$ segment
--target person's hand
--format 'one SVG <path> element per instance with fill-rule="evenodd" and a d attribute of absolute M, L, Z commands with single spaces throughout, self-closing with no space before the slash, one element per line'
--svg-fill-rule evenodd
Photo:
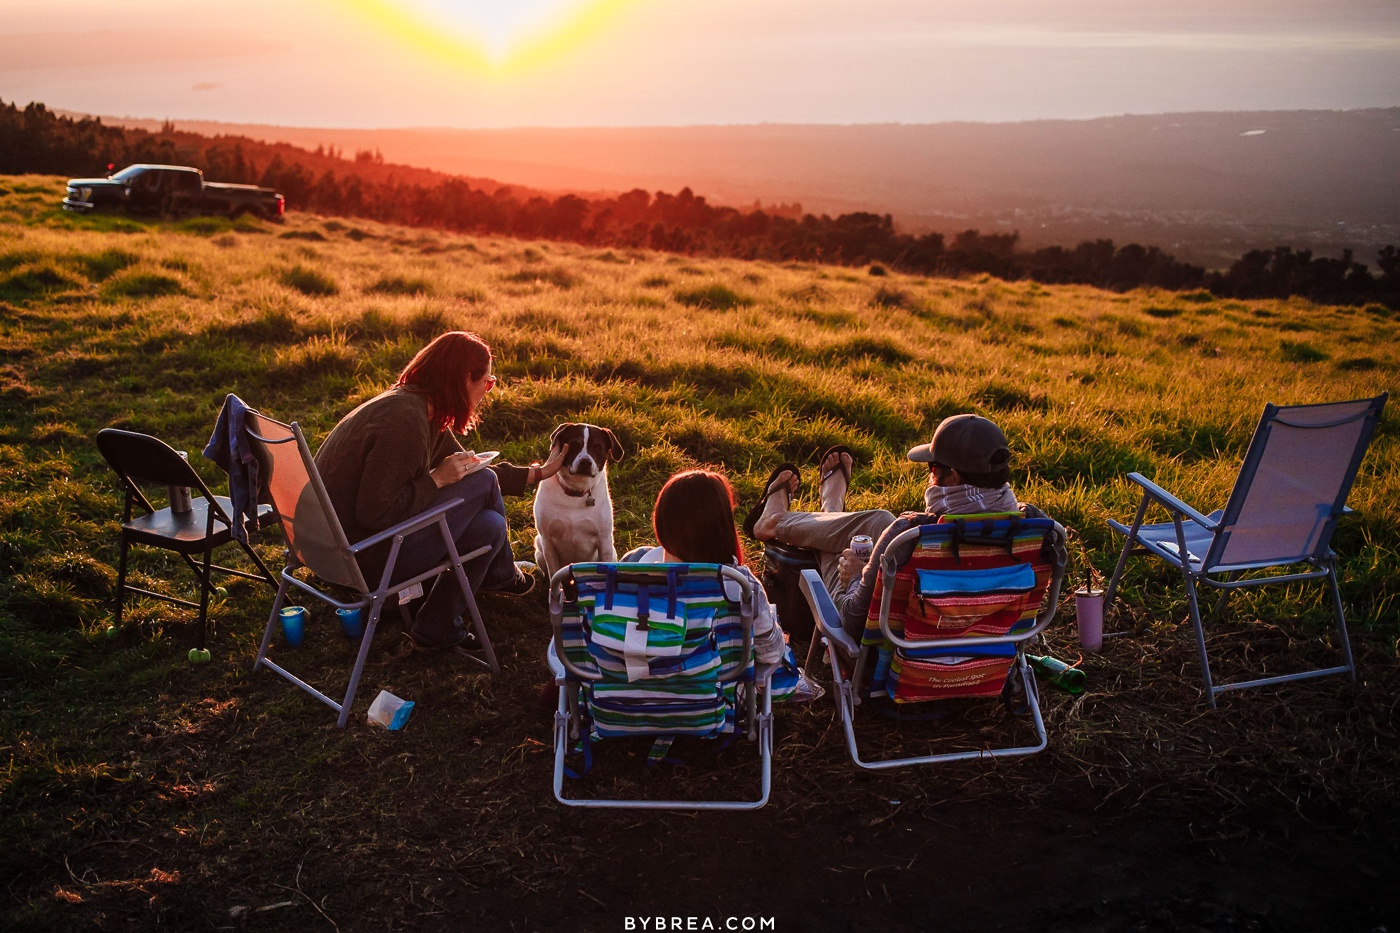
<path fill-rule="evenodd" d="M 437 488 L 441 489 L 460 480 L 480 467 L 480 463 L 477 459 L 473 451 L 465 451 L 451 454 L 444 458 L 429 474 Z"/>
<path fill-rule="evenodd" d="M 547 460 L 542 464 L 537 465 L 536 483 L 555 475 L 559 472 L 563 465 L 567 449 L 565 445 L 556 443 L 551 449 Z"/>
<path fill-rule="evenodd" d="M 852 582 L 861 575 L 867 561 L 858 556 L 851 548 L 847 547 L 841 553 L 838 558 L 838 574 L 843 589 L 849 588 Z"/>

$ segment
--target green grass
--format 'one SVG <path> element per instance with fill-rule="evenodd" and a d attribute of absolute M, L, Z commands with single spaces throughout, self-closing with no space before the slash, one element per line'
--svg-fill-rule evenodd
<path fill-rule="evenodd" d="M 559 838 L 622 831 L 637 819 L 573 817 L 548 804 L 549 713 L 535 707 L 548 635 L 544 596 L 482 602 L 506 672 L 489 680 L 446 662 L 393 658 L 394 621 L 371 659 L 350 730 L 336 732 L 330 712 L 264 672 L 249 672 L 271 593 L 237 580 L 212 605 L 214 663 L 187 666 L 185 612 L 142 601 L 109 639 L 120 495 L 91 438 L 109 424 L 152 433 L 185 451 L 211 486 L 226 482 L 200 455 L 226 392 L 303 427 L 314 448 L 344 413 L 385 388 L 421 345 L 448 327 L 477 331 L 495 348 L 498 384 L 468 445 L 523 463 L 544 456 L 555 424 L 581 420 L 612 426 L 628 451 L 611 473 L 619 549 L 649 541 L 651 502 L 670 473 L 701 462 L 726 469 L 746 505 L 776 462 L 793 459 L 806 469 L 799 507 L 815 506 L 816 456 L 839 441 L 858 455 L 850 507 L 920 508 L 924 475 L 903 457 L 944 416 L 970 410 L 995 418 L 1011 439 L 1015 489 L 1075 530 L 1075 575 L 1110 572 L 1116 553 L 1105 519 L 1130 517 L 1138 498 L 1125 473 L 1140 470 L 1206 511 L 1223 504 L 1263 405 L 1361 397 L 1397 387 L 1400 321 L 1377 312 L 1277 301 L 1212 304 L 1208 296 L 880 276 L 827 267 L 594 252 L 574 244 L 522 244 L 356 223 L 354 228 L 292 215 L 286 240 L 255 220 L 150 221 L 62 214 L 60 179 L 32 191 L 0 178 L 0 373 L 0 827 L 0 872 L 12 879 L 7 928 L 120 928 L 156 903 L 176 928 L 226 925 L 231 907 L 290 899 L 301 862 L 337 894 L 327 912 L 383 920 L 428 911 L 410 884 L 488 885 L 517 898 L 569 882 L 576 855 Z M 1134 563 L 1119 621 L 1134 634 L 1085 664 L 1095 691 L 1085 702 L 1046 692 L 1052 748 L 1028 764 L 957 769 L 933 791 L 917 774 L 851 779 L 860 798 L 904 799 L 913 812 L 1010 792 L 1030 799 L 1089 774 L 1128 801 L 1159 785 L 1216 810 L 1245 795 L 1310 800 L 1357 816 L 1388 812 L 1396 797 L 1395 650 L 1400 631 L 1400 455 L 1395 407 L 1387 410 L 1334 543 L 1364 682 L 1355 695 L 1339 680 L 1233 698 L 1229 712 L 1203 716 L 1180 588 L 1163 568 Z M 804 773 L 851 777 L 826 703 L 780 713 L 775 802 L 762 824 L 779 835 L 807 821 L 866 819 L 812 793 Z M 1282 629 L 1317 636 L 1328 608 L 1318 587 L 1249 595 L 1224 632 L 1263 632 L 1284 663 L 1317 654 Z M 314 613 L 307 647 L 291 660 L 320 683 L 347 671 L 350 655 L 325 615 Z M 381 688 L 419 702 L 409 731 L 393 736 L 363 726 L 364 705 Z M 134 565 L 138 586 L 183 579 L 179 562 L 143 554 Z M 507 502 L 516 555 L 531 554 L 530 501 Z M 1048 650 L 1075 659 L 1072 621 L 1053 630 Z M 1226 667 L 1259 660 L 1221 635 Z M 1279 321 L 1306 323 L 1308 332 L 1280 341 Z M 258 545 L 271 563 L 280 555 L 275 533 Z"/>
<path fill-rule="evenodd" d="M 339 293 L 339 287 L 332 277 L 315 269 L 300 264 L 282 272 L 280 279 L 283 284 L 305 295 L 313 297 L 329 297 Z"/>

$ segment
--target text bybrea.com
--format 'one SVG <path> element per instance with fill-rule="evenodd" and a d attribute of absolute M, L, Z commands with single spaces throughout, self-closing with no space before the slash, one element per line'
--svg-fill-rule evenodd
<path fill-rule="evenodd" d="M 776 931 L 776 920 L 771 917 L 732 917 L 720 918 L 698 917 L 673 917 L 656 916 L 652 917 L 624 917 L 623 930 L 628 931 L 640 931 L 640 933 L 665 933 L 665 931 Z"/>

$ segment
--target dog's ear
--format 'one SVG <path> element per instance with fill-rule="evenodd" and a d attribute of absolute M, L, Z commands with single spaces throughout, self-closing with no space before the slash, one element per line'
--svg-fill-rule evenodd
<path fill-rule="evenodd" d="M 575 423 L 562 423 L 552 432 L 550 439 L 551 449 L 558 444 L 559 438 L 561 434 L 570 428 L 575 427 Z"/>
<path fill-rule="evenodd" d="M 624 450 L 613 431 L 606 428 L 600 428 L 606 435 L 610 444 L 610 460 L 615 461 L 620 461 L 624 455 Z"/>

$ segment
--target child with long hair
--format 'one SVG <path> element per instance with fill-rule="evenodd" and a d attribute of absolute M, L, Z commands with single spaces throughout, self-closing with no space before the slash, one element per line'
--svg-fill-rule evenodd
<path fill-rule="evenodd" d="M 784 636 L 761 583 L 745 565 L 734 517 L 734 493 L 728 481 L 721 473 L 695 468 L 672 476 L 659 492 L 653 512 L 653 527 L 658 546 L 628 555 L 646 562 L 712 563 L 733 566 L 747 576 L 753 588 L 753 640 L 756 660 L 761 664 L 773 664 L 782 660 L 785 644 Z"/>

